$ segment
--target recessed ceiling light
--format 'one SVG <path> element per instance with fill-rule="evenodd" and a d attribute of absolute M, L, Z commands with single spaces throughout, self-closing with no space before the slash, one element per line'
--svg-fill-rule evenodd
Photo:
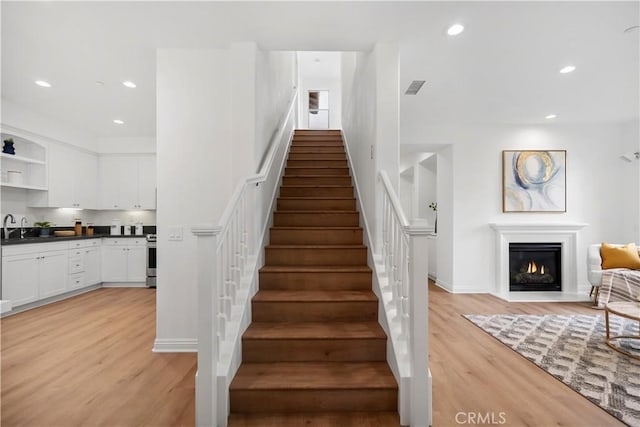
<path fill-rule="evenodd" d="M 124 124 L 124 121 L 123 121 L 119 119 L 115 119 L 114 118 L 113 123 L 120 125 Z"/>
<path fill-rule="evenodd" d="M 122 82 L 123 85 L 129 88 L 136 88 L 136 84 L 134 82 L 130 81 L 126 81 Z"/>
<path fill-rule="evenodd" d="M 104 82 L 102 81 L 97 81 L 94 83 L 98 86 L 104 86 Z"/>
<path fill-rule="evenodd" d="M 550 114 L 546 116 L 545 115 L 545 119 L 554 119 L 558 116 L 555 114 Z"/>
<path fill-rule="evenodd" d="M 575 66 L 569 65 L 564 67 L 558 71 L 562 74 L 565 74 L 573 72 L 576 68 Z"/>
<path fill-rule="evenodd" d="M 319 58 L 315 58 L 314 62 L 319 63 L 320 61 L 320 59 Z"/>
<path fill-rule="evenodd" d="M 42 80 L 37 80 L 36 79 L 35 84 L 42 87 L 48 88 L 52 86 L 49 82 Z"/>
<path fill-rule="evenodd" d="M 464 26 L 460 24 L 455 24 L 448 28 L 447 33 L 449 35 L 453 36 L 458 35 L 464 31 Z"/>

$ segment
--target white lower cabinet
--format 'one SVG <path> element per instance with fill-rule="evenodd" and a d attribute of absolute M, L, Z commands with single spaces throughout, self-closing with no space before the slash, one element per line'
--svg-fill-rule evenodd
<path fill-rule="evenodd" d="M 68 286 L 70 290 L 73 290 L 97 284 L 101 281 L 100 268 L 100 252 L 101 242 L 99 239 L 81 240 L 69 242 L 69 262 L 68 266 L 69 280 Z"/>
<path fill-rule="evenodd" d="M 67 245 L 63 243 L 54 243 L 50 244 L 37 244 L 19 245 L 3 248 L 2 265 L 2 299 L 10 300 L 15 307 L 63 293 L 67 290 L 67 284 L 68 254 Z"/>
<path fill-rule="evenodd" d="M 39 279 L 37 254 L 24 254 L 18 255 L 3 256 L 2 263 L 2 299 L 11 301 L 13 307 L 19 306 L 31 302 L 38 300 Z"/>
<path fill-rule="evenodd" d="M 145 282 L 146 278 L 146 240 L 143 238 L 103 238 L 102 259 L 102 282 L 118 282 L 122 283 L 137 282 Z"/>

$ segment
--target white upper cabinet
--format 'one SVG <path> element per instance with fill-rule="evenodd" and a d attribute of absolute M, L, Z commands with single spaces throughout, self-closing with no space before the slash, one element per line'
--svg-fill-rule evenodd
<path fill-rule="evenodd" d="M 156 209 L 156 155 L 102 155 L 100 159 L 99 185 L 100 205 L 101 209 Z"/>
<path fill-rule="evenodd" d="M 59 207 L 93 209 L 97 208 L 98 159 L 96 155 L 68 147 L 55 145 L 49 147 L 49 191 L 30 192 L 28 198 L 30 207 Z"/>

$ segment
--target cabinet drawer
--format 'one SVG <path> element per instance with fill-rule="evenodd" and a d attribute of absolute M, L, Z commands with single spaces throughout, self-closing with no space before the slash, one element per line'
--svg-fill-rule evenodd
<path fill-rule="evenodd" d="M 70 258 L 69 261 L 68 266 L 68 270 L 69 274 L 79 273 L 84 271 L 84 264 L 82 258 Z"/>
<path fill-rule="evenodd" d="M 99 247 L 101 244 L 101 239 L 97 238 L 93 239 L 81 240 L 77 240 L 69 242 L 69 249 L 75 249 L 91 247 Z"/>
<path fill-rule="evenodd" d="M 108 246 L 146 246 L 146 238 L 103 238 L 103 245 Z"/>
<path fill-rule="evenodd" d="M 81 272 L 79 273 L 71 274 L 69 275 L 68 284 L 69 289 L 76 289 L 81 288 L 85 286 L 85 279 L 84 274 L 85 273 Z"/>

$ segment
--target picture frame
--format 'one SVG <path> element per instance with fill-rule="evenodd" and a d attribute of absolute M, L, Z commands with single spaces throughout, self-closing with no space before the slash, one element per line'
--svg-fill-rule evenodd
<path fill-rule="evenodd" d="M 503 212 L 554 212 L 559 213 L 566 212 L 566 150 L 502 150 L 502 196 Z"/>

